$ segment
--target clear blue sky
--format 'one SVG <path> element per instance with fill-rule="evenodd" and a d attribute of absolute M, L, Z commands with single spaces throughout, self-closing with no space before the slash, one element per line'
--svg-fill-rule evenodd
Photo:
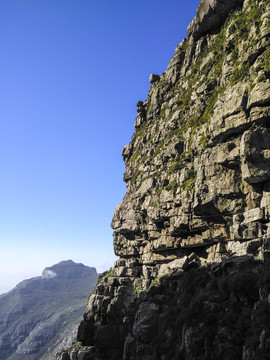
<path fill-rule="evenodd" d="M 116 258 L 113 254 L 111 220 L 115 206 L 121 201 L 125 193 L 125 184 L 122 179 L 124 165 L 121 155 L 122 147 L 129 142 L 133 132 L 137 101 L 147 98 L 150 73 L 161 73 L 165 70 L 177 44 L 186 36 L 186 28 L 195 14 L 199 0 L 3 0 L 0 4 L 0 232 L 1 257 L 0 266 L 0 293 L 8 290 L 25 278 L 40 275 L 44 267 L 69 259 L 96 267 L 99 272 L 111 266 Z"/>

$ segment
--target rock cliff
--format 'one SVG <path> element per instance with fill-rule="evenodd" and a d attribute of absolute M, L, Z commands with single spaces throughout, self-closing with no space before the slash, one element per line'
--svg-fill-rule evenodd
<path fill-rule="evenodd" d="M 42 276 L 29 279 L 22 282 L 9 292 L 0 296 L 0 360 L 44 360 L 51 359 L 53 355 L 64 347 L 70 345 L 76 337 L 76 331 L 80 322 L 88 295 L 95 287 L 98 276 L 96 269 L 85 266 L 82 264 L 77 264 L 70 260 L 60 263 L 48 268 L 43 271 Z"/>
<path fill-rule="evenodd" d="M 57 356 L 59 360 L 111 359 L 141 360 L 154 359 L 270 359 L 270 276 L 269 272 L 270 226 L 270 0 L 202 0 L 198 7 L 196 16 L 188 28 L 188 37 L 178 45 L 166 71 L 162 75 L 151 74 L 150 79 L 151 86 L 146 101 L 138 101 L 134 135 L 122 153 L 126 167 L 124 175 L 127 191 L 124 199 L 117 207 L 113 216 L 114 249 L 119 258 L 112 270 L 103 276 L 90 298 L 78 332 L 77 343 Z"/>

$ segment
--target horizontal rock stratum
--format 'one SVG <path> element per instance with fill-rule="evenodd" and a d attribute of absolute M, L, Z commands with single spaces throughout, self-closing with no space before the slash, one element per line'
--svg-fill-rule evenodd
<path fill-rule="evenodd" d="M 103 276 L 90 298 L 78 334 L 78 342 L 56 356 L 60 360 L 110 359 L 141 360 L 270 359 L 270 277 L 269 273 L 270 225 L 270 0 L 202 0 L 196 14 L 188 29 L 188 39 L 184 39 L 176 48 L 175 53 L 163 74 L 150 76 L 150 89 L 146 101 L 139 101 L 134 134 L 130 143 L 124 147 L 122 154 L 126 165 L 124 176 L 127 188 L 125 198 L 117 207 L 113 215 L 114 249 L 119 258 L 112 270 Z"/>

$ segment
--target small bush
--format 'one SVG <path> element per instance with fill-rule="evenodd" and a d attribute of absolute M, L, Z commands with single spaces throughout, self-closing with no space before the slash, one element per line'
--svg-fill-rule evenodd
<path fill-rule="evenodd" d="M 231 85 L 235 85 L 235 84 L 248 78 L 249 74 L 249 70 L 250 66 L 249 62 L 247 62 L 239 68 L 236 68 L 233 73 L 232 76 L 231 81 Z"/>
<path fill-rule="evenodd" d="M 179 186 L 188 192 L 193 191 L 194 189 L 197 176 L 197 172 L 193 169 L 192 169 L 190 170 L 189 170 L 185 177 L 185 179 L 183 183 Z"/>

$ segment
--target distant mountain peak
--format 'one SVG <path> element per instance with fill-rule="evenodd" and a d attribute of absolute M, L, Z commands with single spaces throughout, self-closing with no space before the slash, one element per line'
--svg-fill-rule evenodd
<path fill-rule="evenodd" d="M 42 278 L 47 278 L 45 279 L 52 278 L 53 278 L 57 276 L 57 274 L 53 271 L 48 269 L 44 269 L 44 271 L 42 273 Z"/>
<path fill-rule="evenodd" d="M 87 302 L 88 294 L 94 289 L 98 276 L 95 268 L 76 263 L 71 260 L 66 260 L 50 267 L 45 268 L 41 276 L 25 280 L 20 283 L 13 289 L 0 297 L 0 360 L 36 360 L 52 358 L 53 354 L 72 342 L 76 336 L 76 330 Z"/>
<path fill-rule="evenodd" d="M 89 273 L 89 269 L 94 273 L 92 274 L 96 274 L 96 269 L 94 268 L 90 268 L 86 266 L 81 263 L 75 263 L 74 261 L 70 260 L 66 260 L 58 263 L 50 267 L 46 267 L 42 273 L 42 278 L 45 279 L 51 279 L 56 277 L 61 278 L 71 278 L 80 276 L 84 276 L 84 274 Z"/>

